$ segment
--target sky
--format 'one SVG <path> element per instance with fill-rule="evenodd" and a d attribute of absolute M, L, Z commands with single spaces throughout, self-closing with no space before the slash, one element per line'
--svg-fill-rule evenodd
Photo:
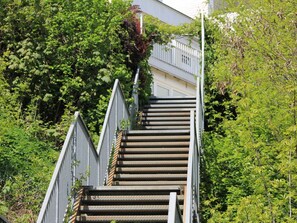
<path fill-rule="evenodd" d="M 162 2 L 182 12 L 183 13 L 192 17 L 195 17 L 198 13 L 201 10 L 197 10 L 203 5 L 204 0 L 162 0 Z"/>

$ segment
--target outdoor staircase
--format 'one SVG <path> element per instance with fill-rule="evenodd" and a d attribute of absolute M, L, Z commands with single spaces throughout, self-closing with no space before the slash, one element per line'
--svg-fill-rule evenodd
<path fill-rule="evenodd" d="M 171 192 L 176 192 L 182 215 L 185 204 L 184 196 L 186 191 L 189 145 L 190 141 L 190 110 L 195 109 L 195 98 L 151 98 L 148 105 L 145 106 L 140 118 L 141 125 L 141 129 L 137 130 L 132 130 L 124 132 L 115 153 L 115 158 L 110 178 L 107 186 L 97 187 L 98 188 L 85 187 L 77 200 L 75 205 L 77 209 L 73 222 L 81 223 L 92 222 L 167 222 L 168 216 L 169 197 Z"/>

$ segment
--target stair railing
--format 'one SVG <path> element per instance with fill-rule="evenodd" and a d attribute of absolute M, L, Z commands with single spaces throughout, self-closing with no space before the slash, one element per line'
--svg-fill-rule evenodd
<path fill-rule="evenodd" d="M 130 128 L 130 126 L 125 126 L 129 121 L 130 114 L 125 100 L 123 92 L 120 86 L 120 83 L 118 79 L 116 79 L 111 96 L 108 107 L 100 137 L 99 143 L 97 149 L 98 154 L 99 158 L 99 186 L 103 186 L 106 182 L 108 178 L 108 169 L 110 157 L 113 148 L 115 144 L 117 132 L 122 128 Z"/>
<path fill-rule="evenodd" d="M 195 118 L 195 111 L 191 109 L 190 120 L 191 120 L 190 125 L 190 140 L 189 153 L 188 164 L 187 177 L 186 198 L 185 221 L 187 223 L 197 222 L 199 222 L 198 210 L 199 206 L 199 182 L 200 162 L 199 147 L 196 135 Z"/>
<path fill-rule="evenodd" d="M 75 189 L 75 185 L 78 181 L 83 185 L 98 185 L 98 156 L 96 150 L 82 118 L 78 112 L 76 112 L 75 117 L 69 129 L 65 140 L 57 163 L 44 200 L 38 218 L 37 223 L 60 223 L 64 220 L 67 207 L 69 205 L 69 201 L 72 197 L 73 190 Z"/>
<path fill-rule="evenodd" d="M 168 215 L 168 219 L 167 223 L 181 223 L 183 222 L 180 209 L 179 204 L 177 197 L 177 193 L 175 192 L 171 192 L 170 195 L 169 202 Z"/>
<path fill-rule="evenodd" d="M 75 113 L 75 117 L 69 129 L 65 140 L 57 163 L 44 200 L 38 218 L 37 223 L 59 223 L 63 222 L 66 216 L 68 207 L 73 204 L 74 200 L 72 192 L 75 190 L 75 186 L 78 181 L 81 185 L 98 186 L 103 185 L 108 176 L 109 157 L 111 153 L 114 140 L 117 132 L 121 128 L 122 120 L 129 120 L 129 113 L 119 81 L 120 80 L 116 80 L 113 89 L 104 122 L 103 128 L 100 136 L 100 140 L 96 151 L 95 147 L 88 132 L 87 128 L 82 118 L 78 112 Z"/>
<path fill-rule="evenodd" d="M 205 39 L 204 18 L 204 14 L 202 10 L 201 15 L 201 64 L 200 75 L 197 75 L 196 88 L 196 121 L 195 118 L 195 113 L 192 109 L 191 114 L 191 134 L 188 165 L 187 187 L 186 210 L 186 223 L 192 223 L 194 219 L 196 223 L 199 222 L 200 196 L 199 192 L 200 178 L 200 157 L 203 152 L 202 145 L 202 135 L 204 128 L 204 67 L 205 63 L 204 59 Z"/>
<path fill-rule="evenodd" d="M 0 223 L 9 223 L 9 221 L 4 217 L 0 215 Z"/>
<path fill-rule="evenodd" d="M 139 96 L 138 92 L 139 84 L 139 79 L 140 67 L 138 66 L 135 76 L 134 80 L 132 93 L 133 103 L 131 104 L 130 111 L 132 126 L 135 126 L 136 122 L 136 116 L 139 110 Z"/>

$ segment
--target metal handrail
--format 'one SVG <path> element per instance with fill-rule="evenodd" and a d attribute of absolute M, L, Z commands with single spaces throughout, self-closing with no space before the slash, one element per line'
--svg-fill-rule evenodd
<path fill-rule="evenodd" d="M 98 173 L 97 169 L 98 163 L 98 156 L 86 126 L 78 111 L 77 113 L 76 111 L 74 120 L 70 126 L 57 163 L 50 183 L 38 217 L 37 223 L 58 223 L 63 222 L 65 215 L 69 199 L 71 196 L 71 192 L 77 180 L 80 180 L 83 185 L 98 185 Z M 94 169 L 96 171 L 90 171 Z"/>
<path fill-rule="evenodd" d="M 136 121 L 136 116 L 139 110 L 139 96 L 138 92 L 139 84 L 139 79 L 140 67 L 138 66 L 135 76 L 133 86 L 132 93 L 133 103 L 131 105 L 130 109 L 130 113 L 131 117 L 130 118 L 132 126 L 134 126 Z"/>
<path fill-rule="evenodd" d="M 169 202 L 168 215 L 168 219 L 167 223 L 182 223 L 182 217 L 178 200 L 176 192 L 171 192 L 170 195 Z"/>
<path fill-rule="evenodd" d="M 185 209 L 186 219 L 186 223 L 193 223 L 193 216 L 196 216 L 198 223 L 199 219 L 200 199 L 199 189 L 200 181 L 200 159 L 202 151 L 202 135 L 204 128 L 204 55 L 205 41 L 204 18 L 203 10 L 201 13 L 201 66 L 200 75 L 197 75 L 196 90 L 196 121 L 195 116 L 193 109 L 191 112 L 191 130 L 189 154 L 188 167 L 187 184 L 186 211 Z"/>
<path fill-rule="evenodd" d="M 112 150 L 112 145 L 113 139 L 117 131 L 121 128 L 122 120 L 129 120 L 129 113 L 119 81 L 120 80 L 116 80 L 113 89 L 106 115 L 97 150 L 96 150 L 89 134 L 86 126 L 82 118 L 78 112 L 76 112 L 74 120 L 70 126 L 49 186 L 38 217 L 37 223 L 61 223 L 65 218 L 66 210 L 69 203 L 69 198 L 73 200 L 71 192 L 72 191 L 77 180 L 81 181 L 82 185 L 88 185 L 99 186 L 103 184 L 107 176 L 107 170 L 109 163 L 109 157 Z"/>
<path fill-rule="evenodd" d="M 0 215 L 0 222 L 3 223 L 9 223 L 9 222 L 5 217 Z"/>
<path fill-rule="evenodd" d="M 119 80 L 116 78 L 106 114 L 97 149 L 98 154 L 99 158 L 99 187 L 105 184 L 108 178 L 108 174 L 109 158 L 112 151 L 113 146 L 115 142 L 117 133 L 121 128 L 125 128 L 129 129 L 131 126 L 122 126 L 129 122 L 130 113 L 127 106 L 122 89 L 121 89 Z M 127 122 L 123 123 L 123 121 L 124 120 Z"/>
<path fill-rule="evenodd" d="M 190 142 L 189 151 L 188 166 L 187 175 L 186 198 L 186 208 L 185 212 L 186 218 L 185 222 L 188 223 L 192 223 L 193 221 L 193 217 L 194 215 L 198 222 L 199 222 L 198 208 L 199 210 L 199 184 L 200 166 L 199 168 L 200 163 L 200 159 L 198 141 L 197 142 L 195 123 L 195 111 L 191 109 L 190 120 L 191 120 L 190 127 Z"/>

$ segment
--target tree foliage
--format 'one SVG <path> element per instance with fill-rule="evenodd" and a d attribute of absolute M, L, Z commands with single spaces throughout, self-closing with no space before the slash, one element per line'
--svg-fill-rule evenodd
<path fill-rule="evenodd" d="M 216 36 L 215 49 L 216 60 L 209 74 L 212 79 L 211 88 L 216 89 L 222 96 L 227 95 L 228 100 L 220 105 L 237 110 L 234 116 L 223 117 L 213 108 L 212 114 L 217 114 L 220 119 L 219 129 L 213 129 L 205 134 L 205 147 L 206 172 L 208 180 L 203 206 L 205 211 L 205 218 L 210 222 L 295 222 L 297 218 L 297 164 L 297 122 L 296 92 L 297 88 L 296 63 L 297 59 L 296 40 L 297 34 L 296 1 L 289 0 L 285 1 L 244 1 L 228 2 L 227 12 L 233 12 L 234 22 L 231 23 L 227 16 L 217 16 L 214 20 L 221 28 Z"/>
<path fill-rule="evenodd" d="M 2 0 L 0 4 L 0 150 L 0 214 L 8 215 L 10 221 L 17 222 L 35 222 L 38 212 L 49 182 L 57 156 L 57 152 L 65 136 L 75 110 L 80 110 L 95 139 L 99 137 L 100 127 L 103 122 L 112 86 L 116 78 L 120 79 L 125 96 L 129 98 L 136 68 L 139 64 L 141 68 L 140 76 L 142 80 L 141 92 L 142 98 L 150 94 L 151 76 L 148 61 L 152 42 L 155 36 L 148 31 L 142 36 L 139 32 L 139 21 L 131 5 L 131 1 L 117 0 L 110 1 L 106 0 L 75 0 L 71 1 L 55 0 Z"/>
<path fill-rule="evenodd" d="M 38 118 L 49 124 L 53 124 L 61 122 L 64 113 L 68 111 L 82 110 L 90 129 L 94 132 L 99 133 L 99 127 L 103 119 L 98 109 L 100 98 L 107 95 L 107 89 L 112 88 L 113 83 L 116 78 L 120 79 L 127 97 L 129 97 L 133 76 L 136 70 L 136 64 L 143 63 L 142 73 L 146 76 L 150 76 L 148 68 L 145 64 L 150 53 L 147 49 L 152 39 L 141 36 L 136 28 L 137 19 L 130 9 L 130 1 L 115 0 L 110 3 L 106 0 L 63 1 L 59 0 L 38 1 L 28 0 L 26 1 L 7 1 L 2 3 L 0 32 L 2 37 L 0 43 L 0 52 L 7 65 L 4 71 L 4 77 L 8 81 L 11 92 L 18 95 L 18 99 L 21 103 L 21 109 L 25 114 L 33 110 Z M 151 79 L 147 77 L 148 81 L 145 88 L 147 95 Z"/>
<path fill-rule="evenodd" d="M 57 152 L 53 150 L 54 145 L 46 141 L 41 141 L 35 137 L 36 125 L 28 125 L 25 120 L 20 119 L 20 113 L 19 109 L 20 105 L 17 101 L 17 97 L 9 92 L 9 86 L 3 77 L 2 72 L 6 65 L 0 59 L 0 86 L 1 90 L 0 97 L 0 215 L 4 215 L 8 216 L 9 220 L 13 222 L 35 222 L 34 216 L 38 211 L 40 207 L 40 203 L 44 196 L 57 156 Z"/>

